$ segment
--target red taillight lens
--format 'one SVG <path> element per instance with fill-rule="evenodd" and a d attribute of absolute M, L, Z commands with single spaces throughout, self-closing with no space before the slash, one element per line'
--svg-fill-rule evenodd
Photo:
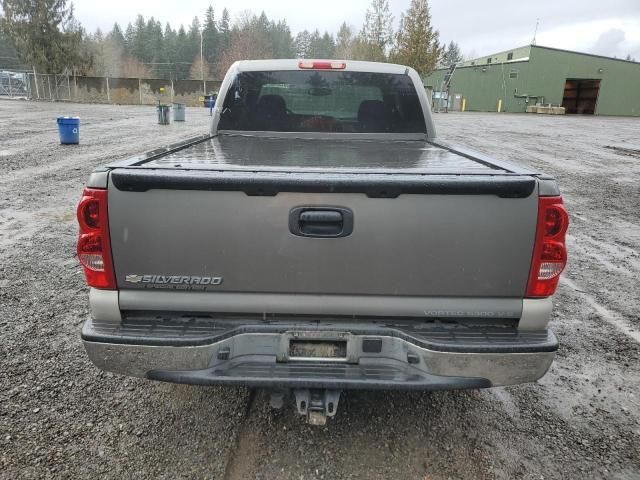
<path fill-rule="evenodd" d="M 527 297 L 546 297 L 554 294 L 559 281 L 560 275 L 567 263 L 567 256 L 565 242 L 565 236 L 568 226 L 568 216 L 561 197 L 539 197 L 538 218 L 533 256 L 527 290 Z"/>
<path fill-rule="evenodd" d="M 79 221 L 84 223 L 86 227 L 95 229 L 99 227 L 99 203 L 96 199 L 88 197 L 83 198 L 84 204 L 80 206 L 80 210 L 82 217 Z"/>
<path fill-rule="evenodd" d="M 77 209 L 77 216 L 79 224 L 79 236 L 77 246 L 78 258 L 83 267 L 88 286 L 103 289 L 116 289 L 110 246 L 107 209 L 107 190 L 100 189 L 86 188 Z"/>
<path fill-rule="evenodd" d="M 299 68 L 302 69 L 346 69 L 346 62 L 342 61 L 332 61 L 304 60 L 299 61 Z"/>

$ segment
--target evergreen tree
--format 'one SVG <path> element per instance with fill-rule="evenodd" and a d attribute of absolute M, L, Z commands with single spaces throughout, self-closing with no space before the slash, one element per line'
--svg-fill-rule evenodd
<path fill-rule="evenodd" d="M 295 53 L 298 58 L 310 58 L 311 52 L 311 48 L 312 36 L 310 32 L 306 29 L 303 31 L 298 33 L 295 40 Z"/>
<path fill-rule="evenodd" d="M 285 20 L 281 20 L 276 23 L 272 21 L 270 28 L 270 41 L 272 45 L 273 58 L 291 58 L 295 56 L 294 45 L 294 41 L 292 37 L 290 29 Z"/>
<path fill-rule="evenodd" d="M 106 38 L 110 38 L 114 43 L 119 45 L 124 48 L 125 44 L 125 39 L 121 29 L 118 23 L 116 22 L 113 27 L 111 31 Z"/>
<path fill-rule="evenodd" d="M 321 41 L 321 53 L 323 58 L 331 59 L 335 57 L 336 45 L 334 37 L 325 31 Z"/>
<path fill-rule="evenodd" d="M 5 31 L 6 27 L 4 25 L 4 17 L 0 13 L 0 69 L 24 69 L 29 68 L 25 65 L 22 65 L 13 41 Z"/>
<path fill-rule="evenodd" d="M 231 41 L 230 16 L 228 10 L 225 8 L 222 13 L 221 19 L 219 24 L 218 29 L 220 37 L 220 50 L 225 50 L 229 48 Z"/>
<path fill-rule="evenodd" d="M 321 58 L 319 54 L 321 47 L 321 38 L 320 33 L 318 29 L 317 29 L 311 33 L 310 38 L 309 45 L 309 49 L 307 54 L 308 58 Z"/>
<path fill-rule="evenodd" d="M 383 53 L 376 47 L 371 44 L 361 33 L 354 38 L 351 45 L 351 59 L 355 60 L 374 61 L 386 61 L 386 58 Z"/>
<path fill-rule="evenodd" d="M 256 58 L 336 58 L 386 61 L 392 39 L 396 41 L 390 54 L 394 60 L 414 66 L 422 73 L 429 70 L 443 53 L 438 41 L 438 32 L 432 28 L 427 0 L 411 0 L 411 6 L 401 19 L 400 31 L 393 35 L 389 0 L 372 0 L 361 31 L 357 36 L 346 22 L 341 25 L 336 38 L 328 32 L 302 30 L 294 39 L 285 20 L 273 21 L 263 11 L 258 16 L 246 10 L 231 27 L 229 11 L 225 8 L 217 22 L 213 5 L 207 6 L 202 24 L 196 16 L 187 30 L 182 26 L 176 31 L 167 23 L 164 27 L 153 17 L 146 19 L 140 14 L 124 31 L 116 22 L 108 34 L 104 35 L 99 29 L 88 37 L 73 17 L 72 8 L 66 8 L 68 0 L 1 0 L 6 19 L 0 22 L 0 55 L 10 58 L 17 50 L 21 56 L 41 71 L 61 72 L 65 67 L 87 71 L 91 57 L 96 59 L 91 75 L 136 75 L 163 78 L 201 78 L 200 51 L 202 40 L 205 76 L 214 68 L 221 75 L 234 60 Z M 444 62 L 459 61 L 461 57 L 459 46 L 452 41 L 444 51 Z"/>
<path fill-rule="evenodd" d="M 253 15 L 250 11 L 246 11 L 241 16 L 239 20 L 233 27 L 230 33 L 230 43 L 228 48 L 223 51 L 217 66 L 217 71 L 219 76 L 223 76 L 231 64 L 237 60 L 250 59 L 265 59 L 274 57 L 274 46 L 272 39 L 274 34 L 273 27 L 273 22 L 269 21 L 264 12 L 259 16 Z"/>
<path fill-rule="evenodd" d="M 176 79 L 183 79 L 188 78 L 191 66 L 190 62 L 186 59 L 192 59 L 194 55 L 188 56 L 191 54 L 190 50 L 188 37 L 183 25 L 181 25 L 176 36 Z"/>
<path fill-rule="evenodd" d="M 155 21 L 152 16 L 147 23 L 146 36 L 146 49 L 152 71 L 157 77 L 162 78 L 166 77 L 166 58 L 164 46 L 163 31 L 161 23 Z"/>
<path fill-rule="evenodd" d="M 191 68 L 191 62 L 186 59 L 192 60 L 193 56 L 191 54 L 189 46 L 189 40 L 183 25 L 180 26 L 176 35 L 176 61 L 175 59 L 176 78 L 179 79 L 189 78 L 189 72 Z"/>
<path fill-rule="evenodd" d="M 125 40 L 119 25 L 115 23 L 112 30 L 105 36 L 102 52 L 103 57 L 102 62 L 104 66 L 104 75 L 109 76 L 120 76 L 122 63 L 125 61 Z"/>
<path fill-rule="evenodd" d="M 326 31 L 322 37 L 317 29 L 310 35 L 310 41 L 309 50 L 307 54 L 309 58 L 326 59 L 332 59 L 335 55 L 335 42 L 333 37 L 327 33 Z"/>
<path fill-rule="evenodd" d="M 133 46 L 135 39 L 135 31 L 133 26 L 130 22 L 126 28 L 124 36 L 125 40 L 125 50 L 128 55 L 133 55 Z"/>
<path fill-rule="evenodd" d="M 351 27 L 344 21 L 338 32 L 336 40 L 335 57 L 342 59 L 352 59 L 352 52 L 354 39 L 353 36 L 353 31 Z"/>
<path fill-rule="evenodd" d="M 251 38 L 253 42 L 263 50 L 266 49 L 270 52 L 268 57 L 271 57 L 273 53 L 273 46 L 271 42 L 272 36 L 272 26 L 267 17 L 264 11 L 259 16 L 253 15 L 248 15 L 243 24 L 241 24 L 240 29 L 241 34 L 246 35 Z M 266 57 L 258 57 L 262 59 Z"/>
<path fill-rule="evenodd" d="M 164 40 L 164 47 L 166 62 L 169 62 L 168 68 L 164 71 L 166 71 L 169 79 L 177 79 L 177 74 L 175 62 L 178 61 L 177 52 L 177 34 L 171 27 L 169 23 L 166 23 L 163 36 Z"/>
<path fill-rule="evenodd" d="M 148 53 L 147 30 L 147 25 L 143 16 L 139 14 L 137 17 L 133 27 L 133 34 L 129 48 L 130 54 L 142 63 L 148 63 L 150 60 Z"/>
<path fill-rule="evenodd" d="M 260 16 L 256 20 L 255 16 L 253 22 L 258 33 L 265 36 L 268 35 L 269 27 L 270 29 L 270 24 L 268 19 L 264 11 L 262 11 Z"/>
<path fill-rule="evenodd" d="M 206 10 L 203 31 L 204 55 L 209 63 L 214 63 L 217 61 L 219 53 L 218 51 L 219 47 L 218 43 L 219 41 L 219 36 L 215 18 L 213 6 L 210 5 Z"/>
<path fill-rule="evenodd" d="M 387 47 L 393 42 L 393 17 L 390 11 L 388 0 L 372 0 L 371 8 L 366 11 L 365 22 L 361 34 L 361 41 L 367 48 L 367 53 L 371 60 L 384 60 L 386 56 Z"/>
<path fill-rule="evenodd" d="M 192 61 L 193 58 L 200 55 L 201 29 L 201 25 L 199 20 L 197 16 L 192 20 L 187 36 L 187 45 L 185 49 L 186 55 L 180 58 L 184 61 Z"/>
<path fill-rule="evenodd" d="M 90 67 L 92 59 L 81 47 L 84 35 L 84 31 L 73 15 L 73 10 L 72 6 L 67 7 L 67 0 L 3 0 L 2 5 L 4 14 L 3 27 L 6 34 L 10 37 L 19 56 L 24 63 L 36 67 L 39 71 L 49 73 L 61 73 L 66 69 L 71 70 L 76 68 L 83 69 Z"/>
<path fill-rule="evenodd" d="M 85 51 L 88 51 L 93 58 L 93 64 L 89 73 L 98 76 L 106 76 L 105 53 L 105 38 L 100 28 L 97 28 L 96 32 L 92 35 L 88 34 L 83 43 L 83 47 Z"/>
<path fill-rule="evenodd" d="M 441 63 L 442 65 L 447 67 L 454 64 L 457 64 L 463 61 L 464 59 L 458 44 L 452 40 L 443 52 Z"/>
<path fill-rule="evenodd" d="M 411 0 L 409 8 L 401 19 L 401 27 L 396 36 L 396 45 L 392 55 L 392 61 L 413 67 L 421 75 L 427 75 L 435 68 L 442 54 L 442 49 L 439 42 L 439 33 L 431 24 L 431 18 L 429 6 L 427 0 Z"/>
<path fill-rule="evenodd" d="M 189 36 L 191 40 L 195 43 L 196 39 L 199 45 L 200 37 L 201 25 L 199 20 L 197 16 L 195 16 L 192 21 L 190 26 L 189 27 L 188 36 Z"/>

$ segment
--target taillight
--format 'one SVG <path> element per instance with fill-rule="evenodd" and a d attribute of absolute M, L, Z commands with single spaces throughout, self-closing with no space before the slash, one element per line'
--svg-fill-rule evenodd
<path fill-rule="evenodd" d="M 561 273 L 567 264 L 567 255 L 565 243 L 565 236 L 569 222 L 569 217 L 563 205 L 562 197 L 556 197 L 540 197 L 538 205 L 538 215 L 534 249 L 527 289 L 526 297 L 547 297 L 555 293 Z"/>
<path fill-rule="evenodd" d="M 79 225 L 79 236 L 77 246 L 77 252 L 78 258 L 83 267 L 88 286 L 103 289 L 116 289 L 111 253 L 109 234 L 107 204 L 107 190 L 101 189 L 86 188 L 77 208 L 77 217 Z"/>
<path fill-rule="evenodd" d="M 300 60 L 299 63 L 299 68 L 302 69 L 346 69 L 346 62 L 342 61 L 329 61 L 307 60 Z"/>

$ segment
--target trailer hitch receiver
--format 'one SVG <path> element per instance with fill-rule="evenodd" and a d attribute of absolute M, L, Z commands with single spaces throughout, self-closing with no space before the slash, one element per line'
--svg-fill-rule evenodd
<path fill-rule="evenodd" d="M 307 417 L 309 424 L 321 426 L 325 425 L 328 417 L 333 417 L 336 413 L 341 392 L 340 390 L 320 389 L 294 389 L 294 394 L 298 413 Z"/>

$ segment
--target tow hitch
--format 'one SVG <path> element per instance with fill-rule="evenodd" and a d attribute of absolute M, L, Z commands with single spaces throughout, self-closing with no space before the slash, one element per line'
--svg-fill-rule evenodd
<path fill-rule="evenodd" d="M 306 416 L 308 423 L 312 425 L 322 426 L 326 424 L 327 417 L 332 417 L 336 414 L 341 392 L 340 390 L 320 389 L 294 389 L 293 392 L 295 397 L 296 407 L 300 415 Z M 284 402 L 285 392 L 276 390 L 271 392 L 271 407 L 275 409 L 281 409 Z"/>
<path fill-rule="evenodd" d="M 321 426 L 325 425 L 328 417 L 333 417 L 336 413 L 341 392 L 340 390 L 316 389 L 294 389 L 294 392 L 298 413 L 307 417 L 309 424 Z"/>

